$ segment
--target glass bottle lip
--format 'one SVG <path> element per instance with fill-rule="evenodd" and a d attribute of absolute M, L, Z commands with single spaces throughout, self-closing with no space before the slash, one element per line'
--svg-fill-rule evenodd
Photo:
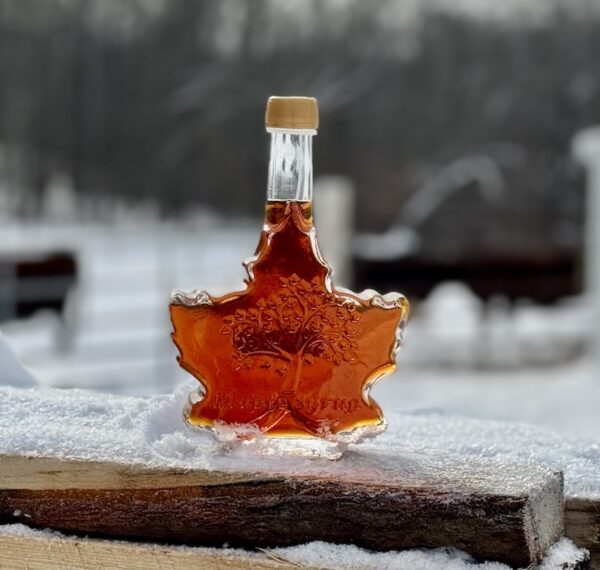
<path fill-rule="evenodd" d="M 266 131 L 271 134 L 281 134 L 304 135 L 313 136 L 317 135 L 317 129 L 300 129 L 284 128 L 266 127 Z"/>

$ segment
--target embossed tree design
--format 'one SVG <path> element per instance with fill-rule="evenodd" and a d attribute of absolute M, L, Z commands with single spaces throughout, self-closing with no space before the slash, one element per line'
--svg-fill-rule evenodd
<path fill-rule="evenodd" d="M 295 393 L 301 380 L 303 366 L 311 365 L 317 359 L 325 359 L 338 365 L 354 361 L 357 357 L 358 344 L 355 339 L 358 332 L 356 325 L 360 318 L 355 305 L 351 300 L 336 296 L 326 290 L 316 277 L 310 283 L 294 274 L 288 278 L 280 278 L 281 291 L 258 301 L 255 308 L 236 310 L 234 314 L 224 319 L 225 323 L 220 334 L 231 336 L 235 353 L 237 369 L 259 367 L 271 369 L 284 378 L 282 393 Z"/>

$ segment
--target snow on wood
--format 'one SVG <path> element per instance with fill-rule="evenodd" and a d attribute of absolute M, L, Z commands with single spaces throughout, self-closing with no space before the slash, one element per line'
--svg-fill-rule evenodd
<path fill-rule="evenodd" d="M 301 458 L 275 459 L 267 457 L 256 458 L 246 445 L 229 455 L 219 453 L 211 437 L 187 428 L 182 419 L 182 411 L 187 394 L 197 386 L 191 383 L 174 394 L 145 398 L 121 396 L 82 390 L 24 389 L 0 386 L 0 454 L 40 456 L 140 464 L 147 466 L 189 468 L 209 470 L 251 470 L 257 467 L 264 471 L 285 468 L 291 470 L 299 466 L 317 475 L 324 464 L 328 473 L 343 472 L 347 469 L 345 462 L 307 461 Z M 385 433 L 371 442 L 352 448 L 362 455 L 376 454 L 382 457 L 420 454 L 457 456 L 465 460 L 475 459 L 484 462 L 514 464 L 542 464 L 565 473 L 565 496 L 600 501 L 600 440 L 557 434 L 543 428 L 522 424 L 472 419 L 429 412 L 408 414 L 396 413 L 386 414 L 390 425 Z"/>
<path fill-rule="evenodd" d="M 562 479 L 555 467 L 543 467 L 529 457 L 491 454 L 499 434 L 485 434 L 488 422 L 477 422 L 480 441 L 462 437 L 470 431 L 461 421 L 443 417 L 429 418 L 428 434 L 422 416 L 392 416 L 389 436 L 350 450 L 340 461 L 286 457 L 256 457 L 247 444 L 226 454 L 217 448 L 211 438 L 186 428 L 181 418 L 183 393 L 149 399 L 120 397 L 83 391 L 27 390 L 0 387 L 0 516 L 4 522 L 19 522 L 77 532 L 218 545 L 224 542 L 247 546 L 283 546 L 316 540 L 340 543 L 352 542 L 375 550 L 391 550 L 421 546 L 456 546 L 476 556 L 522 566 L 539 560 L 545 551 L 562 533 Z M 440 449 L 438 430 L 455 431 L 454 438 L 464 446 L 463 450 Z"/>
<path fill-rule="evenodd" d="M 33 531 L 19 525 L 0 527 L 0 568 L 26 568 L 30 570 L 145 570 L 152 568 L 159 570 L 176 568 L 180 570 L 221 570 L 228 569 L 251 570 L 262 570 L 283 569 L 292 567 L 264 554 L 227 549 L 195 548 L 185 548 L 70 537 L 66 537 L 57 533 Z"/>
<path fill-rule="evenodd" d="M 419 569 L 438 570 L 511 570 L 505 564 L 494 562 L 478 563 L 466 553 L 451 548 L 421 549 L 381 553 L 371 552 L 352 545 L 339 545 L 317 542 L 291 547 L 248 551 L 229 548 L 219 548 L 172 546 L 74 537 L 47 530 L 35 530 L 20 524 L 0 526 L 0 568 L 26 567 L 32 570 L 117 570 L 121 569 L 136 570 L 177 568 L 181 570 L 254 569 L 259 570 L 309 568 L 328 570 L 411 570 Z M 588 554 L 566 539 L 562 539 L 550 548 L 538 570 L 586 570 Z"/>

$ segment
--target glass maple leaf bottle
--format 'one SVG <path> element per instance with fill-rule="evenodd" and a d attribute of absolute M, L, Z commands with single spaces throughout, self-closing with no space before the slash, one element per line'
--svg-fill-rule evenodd
<path fill-rule="evenodd" d="M 312 213 L 312 140 L 318 126 L 317 99 L 302 97 L 270 97 L 266 112 L 266 127 L 271 136 L 271 152 L 264 226 L 255 256 L 244 263 L 247 272 L 246 289 L 215 298 L 202 290 L 173 292 L 170 307 L 174 341 L 180 351 L 179 364 L 200 382 L 201 388 L 191 395 L 184 417 L 193 426 L 210 429 L 222 441 L 260 439 L 264 436 L 307 441 L 316 438 L 335 444 L 354 443 L 382 432 L 386 424 L 381 410 L 368 394 L 374 382 L 395 369 L 395 358 L 400 336 L 408 317 L 408 301 L 398 293 L 381 295 L 371 290 L 358 294 L 334 288 L 331 278 L 332 272 L 319 251 Z"/>

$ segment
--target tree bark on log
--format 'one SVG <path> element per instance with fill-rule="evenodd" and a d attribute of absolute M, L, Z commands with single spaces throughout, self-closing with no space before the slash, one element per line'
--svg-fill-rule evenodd
<path fill-rule="evenodd" d="M 569 538 L 578 546 L 588 549 L 590 553 L 590 570 L 600 570 L 600 500 L 596 500 L 579 498 L 568 498 L 565 503 L 565 534 Z"/>
<path fill-rule="evenodd" d="M 378 460 L 346 455 L 347 471 L 330 476 L 298 472 L 289 473 L 151 469 L 136 465 L 16 456 L 0 457 L 0 524 L 20 522 L 35 527 L 47 527 L 71 533 L 201 545 L 256 547 L 286 546 L 318 540 L 336 543 L 351 543 L 374 550 L 399 550 L 408 548 L 454 546 L 480 559 L 497 560 L 519 568 L 538 563 L 548 547 L 563 534 L 562 473 L 531 465 L 515 469 L 485 461 L 463 462 L 447 458 L 441 463 L 419 455 Z"/>

